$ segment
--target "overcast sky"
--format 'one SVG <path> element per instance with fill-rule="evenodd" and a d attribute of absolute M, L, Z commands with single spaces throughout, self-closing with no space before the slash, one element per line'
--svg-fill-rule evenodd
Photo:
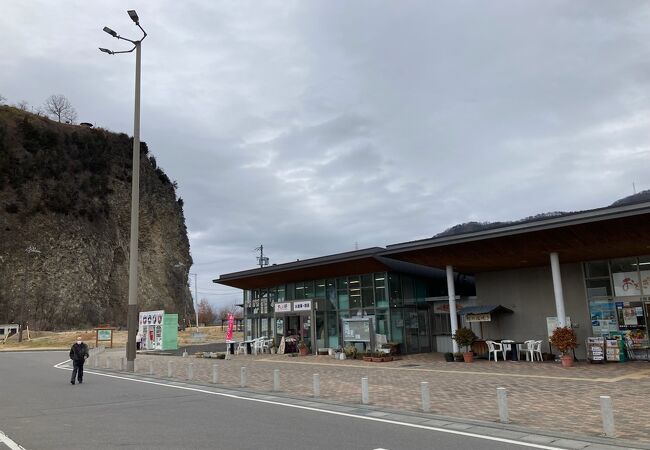
<path fill-rule="evenodd" d="M 572 211 L 605 206 L 620 198 L 649 187 L 650 3 L 637 1 L 373 1 L 328 0 L 318 1 L 99 1 L 3 0 L 0 16 L 0 92 L 11 104 L 24 100 L 37 107 L 53 92 L 66 95 L 79 112 L 79 120 L 132 135 L 134 55 L 104 55 L 96 47 L 129 48 L 100 30 L 106 25 L 128 37 L 140 37 L 125 10 L 135 8 L 148 35 L 142 46 L 142 137 L 171 179 L 177 180 L 185 211 L 200 296 L 220 305 L 242 299 L 239 292 L 210 282 L 220 274 L 252 268 L 256 264 L 254 248 L 263 243 L 272 264 L 429 237 L 460 222 L 510 220 L 549 211 Z"/>

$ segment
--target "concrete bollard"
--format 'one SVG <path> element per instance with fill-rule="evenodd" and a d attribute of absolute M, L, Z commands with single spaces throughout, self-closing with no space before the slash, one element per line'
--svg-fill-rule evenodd
<path fill-rule="evenodd" d="M 422 411 L 425 412 L 430 412 L 431 408 L 430 401 L 430 396 L 429 383 L 427 382 L 422 382 L 420 383 L 421 393 Z"/>
<path fill-rule="evenodd" d="M 149 375 L 152 376 L 154 375 L 154 372 L 153 361 L 149 361 Z"/>
<path fill-rule="evenodd" d="M 610 396 L 600 396 L 601 410 L 602 420 L 603 426 L 603 430 L 606 437 L 615 437 L 615 431 L 614 422 L 613 407 L 612 400 Z"/>
<path fill-rule="evenodd" d="M 213 364 L 212 378 L 212 382 L 213 384 L 217 384 L 218 382 L 218 366 L 217 364 Z"/>
<path fill-rule="evenodd" d="M 98 368 L 99 362 L 99 357 L 97 356 L 96 355 L 93 359 L 93 366 L 94 368 Z"/>
<path fill-rule="evenodd" d="M 273 374 L 273 391 L 276 392 L 280 390 L 280 370 L 278 369 L 274 369 Z"/>
<path fill-rule="evenodd" d="M 136 373 L 138 372 L 139 364 L 137 359 L 136 358 L 133 362 L 133 372 Z"/>
<path fill-rule="evenodd" d="M 125 359 L 126 358 L 122 357 L 120 359 L 120 371 L 124 371 L 125 369 Z"/>
<path fill-rule="evenodd" d="M 497 390 L 497 397 L 499 414 L 500 422 L 503 423 L 509 423 L 508 409 L 507 390 L 506 388 L 498 387 Z"/>
<path fill-rule="evenodd" d="M 188 380 L 192 380 L 193 378 L 193 363 L 189 363 L 187 369 L 187 378 Z"/>
<path fill-rule="evenodd" d="M 242 388 L 246 387 L 247 383 L 247 372 L 246 367 L 241 367 L 240 372 L 240 385 Z"/>
<path fill-rule="evenodd" d="M 168 378 L 172 378 L 173 374 L 173 363 L 172 361 L 168 361 L 167 368 L 167 374 Z"/>
<path fill-rule="evenodd" d="M 111 367 L 111 360 L 112 359 L 108 358 L 106 360 L 106 369 L 110 369 Z"/>
<path fill-rule="evenodd" d="M 369 395 L 368 378 L 364 376 L 361 380 L 362 400 L 362 404 L 367 405 L 369 402 Z"/>
<path fill-rule="evenodd" d="M 313 374 L 313 396 L 316 398 L 320 397 L 320 379 L 319 374 Z"/>

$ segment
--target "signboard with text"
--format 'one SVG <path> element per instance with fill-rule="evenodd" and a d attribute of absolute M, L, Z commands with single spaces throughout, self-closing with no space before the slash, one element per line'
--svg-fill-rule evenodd
<path fill-rule="evenodd" d="M 312 303 L 309 299 L 304 301 L 297 301 L 293 302 L 293 311 L 311 311 L 311 307 Z"/>
<path fill-rule="evenodd" d="M 489 313 L 483 313 L 479 314 L 466 314 L 464 319 L 468 322 L 490 322 L 491 320 L 491 314 Z"/>

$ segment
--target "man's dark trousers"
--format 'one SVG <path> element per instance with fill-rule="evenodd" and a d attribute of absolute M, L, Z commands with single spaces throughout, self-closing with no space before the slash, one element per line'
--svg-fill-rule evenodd
<path fill-rule="evenodd" d="M 83 372 L 84 360 L 79 360 L 81 361 L 74 360 L 73 363 L 73 368 L 71 380 L 71 384 L 75 382 L 75 377 L 77 377 L 79 383 L 82 383 L 83 379 Z"/>

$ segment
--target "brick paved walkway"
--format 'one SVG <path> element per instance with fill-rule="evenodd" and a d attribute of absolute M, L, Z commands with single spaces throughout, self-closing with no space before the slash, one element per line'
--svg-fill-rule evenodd
<path fill-rule="evenodd" d="M 611 363 L 602 365 L 593 365 L 583 362 L 571 368 L 562 368 L 559 363 L 549 362 L 540 363 L 477 360 L 473 364 L 444 362 L 440 354 L 408 355 L 391 363 L 373 363 L 356 360 L 339 361 L 327 356 L 290 357 L 286 355 L 238 355 L 229 360 L 186 358 L 152 355 L 137 355 L 137 371 L 148 375 L 150 360 L 158 377 L 167 377 L 167 361 L 173 361 L 174 377 L 180 380 L 187 380 L 187 363 L 193 362 L 194 380 L 209 383 L 212 379 L 212 364 L 219 366 L 219 386 L 240 387 L 240 367 L 247 366 L 248 388 L 267 392 L 272 390 L 274 369 L 281 370 L 281 391 L 294 396 L 312 397 L 312 374 L 319 373 L 322 399 L 353 404 L 361 403 L 361 377 L 369 377 L 370 403 L 376 406 L 405 411 L 421 411 L 420 382 L 428 381 L 431 391 L 431 413 L 453 417 L 497 421 L 496 387 L 508 388 L 510 420 L 514 424 L 544 430 L 599 436 L 602 432 L 599 395 L 610 395 L 614 403 L 617 438 L 650 442 L 650 362 Z M 100 356 L 100 367 L 105 367 L 105 358 L 112 358 L 112 368 L 120 368 L 119 358 L 124 354 L 107 352 Z"/>

